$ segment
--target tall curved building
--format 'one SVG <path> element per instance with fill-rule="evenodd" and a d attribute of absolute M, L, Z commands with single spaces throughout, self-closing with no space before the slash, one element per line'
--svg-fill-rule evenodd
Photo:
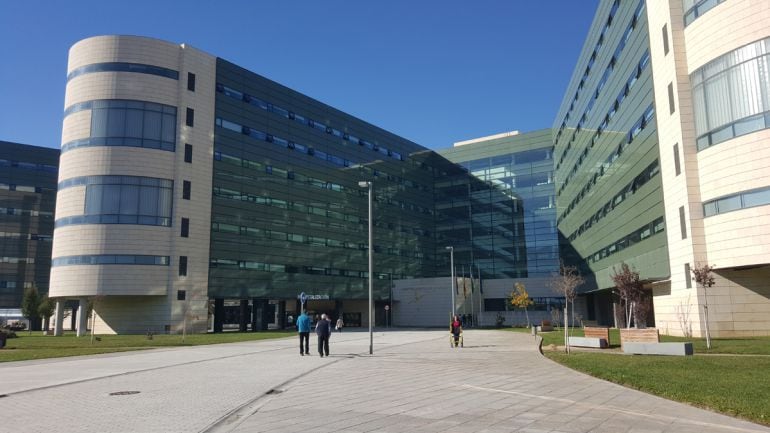
<path fill-rule="evenodd" d="M 78 42 L 70 50 L 64 112 L 57 206 L 53 248 L 50 296 L 58 299 L 60 304 L 66 299 L 81 299 L 79 332 L 83 331 L 87 301 L 95 302 L 98 320 L 95 327 L 103 332 L 176 331 L 186 313 L 191 319 L 192 331 L 205 329 L 205 320 L 193 320 L 207 315 L 207 286 L 214 118 L 215 58 L 189 47 L 141 37 L 125 36 L 99 36 Z"/>

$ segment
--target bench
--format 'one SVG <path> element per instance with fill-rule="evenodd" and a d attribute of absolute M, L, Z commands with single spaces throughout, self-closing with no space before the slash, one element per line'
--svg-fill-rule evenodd
<path fill-rule="evenodd" d="M 602 340 L 597 347 L 593 341 L 589 347 L 596 347 L 605 348 L 609 346 L 610 339 L 609 338 L 609 329 L 605 327 L 584 327 L 584 338 L 591 339 L 595 339 Z"/>
<path fill-rule="evenodd" d="M 637 329 L 633 328 L 620 328 L 621 348 L 627 343 L 659 343 L 659 336 L 658 329 L 654 328 Z"/>
<path fill-rule="evenodd" d="M 656 355 L 683 356 L 688 356 L 693 355 L 693 347 L 691 342 L 640 343 L 641 342 L 627 342 L 623 347 L 624 353 L 631 354 Z"/>
<path fill-rule="evenodd" d="M 550 321 L 546 320 L 542 320 L 540 326 L 537 326 L 537 330 L 538 332 L 549 331 L 553 331 L 554 329 Z"/>
<path fill-rule="evenodd" d="M 584 347 L 597 348 L 607 348 L 608 344 L 607 339 L 603 338 L 587 337 L 569 337 L 569 342 L 570 346 Z"/>

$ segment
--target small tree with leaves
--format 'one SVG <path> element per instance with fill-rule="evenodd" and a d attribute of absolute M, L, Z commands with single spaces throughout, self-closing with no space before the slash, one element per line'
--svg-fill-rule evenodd
<path fill-rule="evenodd" d="M 33 286 L 25 289 L 24 291 L 21 308 L 23 316 L 29 320 L 29 329 L 30 335 L 34 327 L 36 329 L 36 324 L 39 320 L 39 313 L 38 311 L 41 299 L 36 288 Z"/>
<path fill-rule="evenodd" d="M 568 355 L 570 353 L 569 336 L 570 329 L 569 324 L 569 307 L 572 302 L 574 306 L 574 300 L 577 294 L 576 290 L 584 281 L 576 266 L 568 266 L 561 262 L 560 267 L 559 274 L 554 276 L 551 281 L 551 285 L 552 289 L 565 298 L 564 318 L 565 330 L 564 328 L 565 351 Z"/>
<path fill-rule="evenodd" d="M 635 326 L 638 327 L 639 323 L 643 321 L 640 318 L 645 309 L 637 306 L 644 301 L 644 290 L 637 271 L 631 269 L 628 264 L 622 262 L 619 271 L 613 267 L 613 274 L 611 277 L 615 285 L 618 296 L 624 305 L 626 321 L 626 328 L 630 328 L 631 322 L 633 316 Z"/>
<path fill-rule="evenodd" d="M 528 315 L 528 311 L 527 308 L 535 303 L 529 296 L 524 284 L 517 281 L 514 285 L 514 291 L 511 292 L 510 299 L 510 303 L 513 307 L 518 308 L 522 308 L 525 312 L 527 323 L 527 328 L 531 327 L 530 322 Z"/>
<path fill-rule="evenodd" d="M 715 279 L 712 272 L 714 267 L 707 264 L 696 264 L 696 265 L 692 271 L 694 281 L 704 289 L 704 315 L 707 349 L 711 349 L 711 345 L 709 325 L 707 295 L 707 289 L 712 287 L 715 283 Z"/>
<path fill-rule="evenodd" d="M 38 308 L 38 315 L 44 319 L 43 331 L 48 331 L 50 323 L 50 317 L 54 314 L 55 310 L 55 302 L 45 294 L 41 299 Z"/>

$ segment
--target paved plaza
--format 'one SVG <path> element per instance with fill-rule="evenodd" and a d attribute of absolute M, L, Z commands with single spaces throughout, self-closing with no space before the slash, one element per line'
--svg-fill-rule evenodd
<path fill-rule="evenodd" d="M 346 332 L 331 336 L 331 357 L 300 356 L 295 339 L 286 339 L 168 349 L 84 357 L 0 364 L 0 400 L 4 415 L 0 428 L 2 432 L 366 432 L 678 432 L 770 432 L 768 428 L 634 391 L 578 373 L 547 360 L 538 353 L 533 337 L 525 334 L 482 330 L 466 330 L 465 348 L 450 349 L 447 331 L 399 331 L 375 332 L 375 355 L 368 355 L 368 332 Z"/>

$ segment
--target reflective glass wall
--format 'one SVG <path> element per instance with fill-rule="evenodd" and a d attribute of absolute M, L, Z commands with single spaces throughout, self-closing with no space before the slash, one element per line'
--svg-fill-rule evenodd
<path fill-rule="evenodd" d="M 437 224 L 437 232 L 456 244 L 455 261 L 463 267 L 473 263 L 474 273 L 480 269 L 484 278 L 519 278 L 551 276 L 558 267 L 559 242 L 556 227 L 556 215 L 551 138 L 551 129 L 499 138 L 482 139 L 439 152 L 458 166 L 455 176 L 437 181 L 437 214 L 441 218 Z"/>

